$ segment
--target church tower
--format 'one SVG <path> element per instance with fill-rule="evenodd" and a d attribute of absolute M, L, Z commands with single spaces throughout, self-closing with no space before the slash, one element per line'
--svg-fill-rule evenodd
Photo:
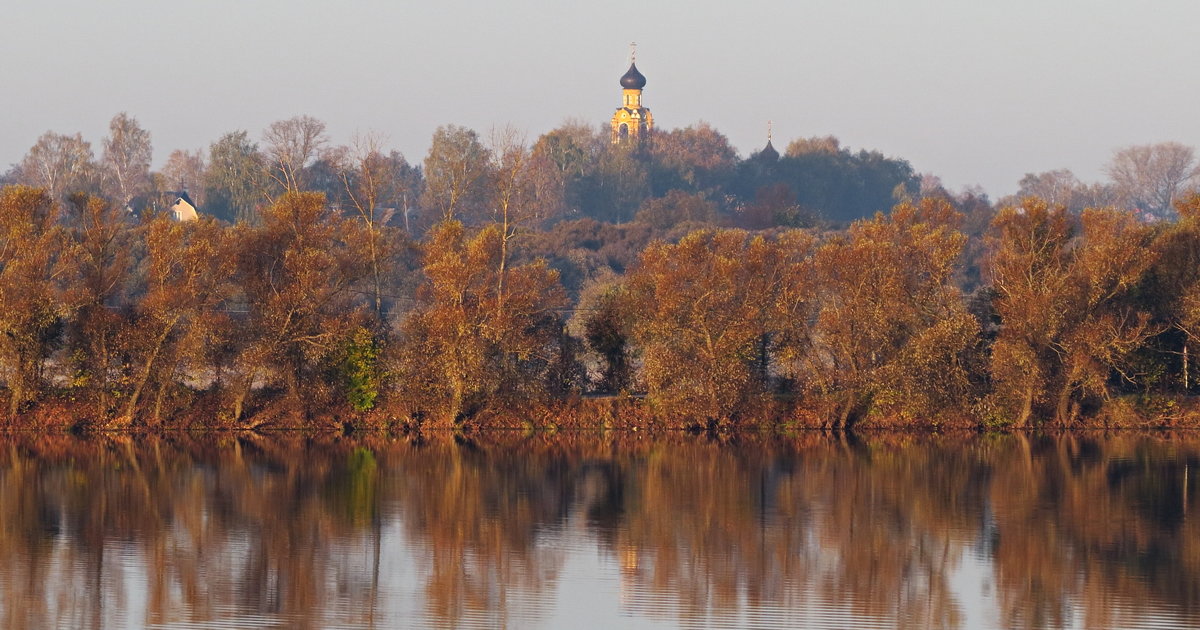
<path fill-rule="evenodd" d="M 642 90 L 646 84 L 646 78 L 636 69 L 636 55 L 634 51 L 631 55 L 631 64 L 627 72 L 620 78 L 623 94 L 623 105 L 616 109 L 611 121 L 613 144 L 635 144 L 648 139 L 653 129 L 653 120 L 650 110 L 642 105 L 641 98 Z"/>

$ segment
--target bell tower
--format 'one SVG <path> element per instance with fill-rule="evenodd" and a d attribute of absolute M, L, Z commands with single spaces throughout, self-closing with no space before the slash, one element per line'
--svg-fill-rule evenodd
<path fill-rule="evenodd" d="M 650 110 L 642 105 L 641 95 L 647 79 L 636 69 L 636 42 L 631 47 L 631 64 L 628 70 L 620 79 L 623 95 L 623 105 L 617 108 L 611 120 L 612 144 L 636 144 L 649 138 L 653 128 L 653 120 Z"/>

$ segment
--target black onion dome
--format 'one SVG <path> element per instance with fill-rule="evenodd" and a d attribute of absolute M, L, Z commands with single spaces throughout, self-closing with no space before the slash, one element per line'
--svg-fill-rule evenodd
<path fill-rule="evenodd" d="M 646 84 L 646 78 L 637 69 L 635 63 L 631 63 L 629 70 L 620 78 L 620 83 L 623 88 L 628 89 L 642 89 Z"/>

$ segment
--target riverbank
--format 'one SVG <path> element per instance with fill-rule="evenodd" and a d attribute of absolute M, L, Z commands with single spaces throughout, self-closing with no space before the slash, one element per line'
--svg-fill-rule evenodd
<path fill-rule="evenodd" d="M 282 400 L 268 400 L 251 408 L 238 420 L 232 420 L 219 398 L 198 396 L 191 405 L 168 417 L 122 419 L 93 405 L 55 397 L 40 401 L 24 412 L 0 419 L 0 430 L 97 432 L 226 431 L 255 431 L 380 432 L 396 434 L 447 432 L 458 434 L 497 430 L 547 434 L 577 430 L 597 431 L 789 434 L 816 430 L 853 431 L 910 431 L 915 432 L 1110 429 L 1186 430 L 1200 429 L 1200 397 L 1131 396 L 1112 399 L 1090 414 L 1066 423 L 1039 418 L 1020 426 L 986 417 L 976 410 L 952 410 L 936 416 L 922 417 L 872 415 L 844 425 L 833 421 L 828 409 L 782 400 L 770 400 L 741 410 L 737 415 L 723 418 L 706 418 L 670 413 L 642 397 L 625 395 L 576 397 L 557 401 L 532 401 L 519 407 L 513 405 L 484 407 L 467 418 L 434 417 L 397 405 L 383 405 L 368 411 L 355 411 L 347 405 L 305 409 Z"/>

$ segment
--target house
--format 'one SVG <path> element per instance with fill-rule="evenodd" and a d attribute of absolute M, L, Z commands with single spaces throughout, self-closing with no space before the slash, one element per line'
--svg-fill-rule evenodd
<path fill-rule="evenodd" d="M 198 220 L 198 214 L 194 202 L 191 200 L 186 191 L 180 191 L 175 196 L 175 200 L 169 208 L 174 219 L 181 222 Z"/>

